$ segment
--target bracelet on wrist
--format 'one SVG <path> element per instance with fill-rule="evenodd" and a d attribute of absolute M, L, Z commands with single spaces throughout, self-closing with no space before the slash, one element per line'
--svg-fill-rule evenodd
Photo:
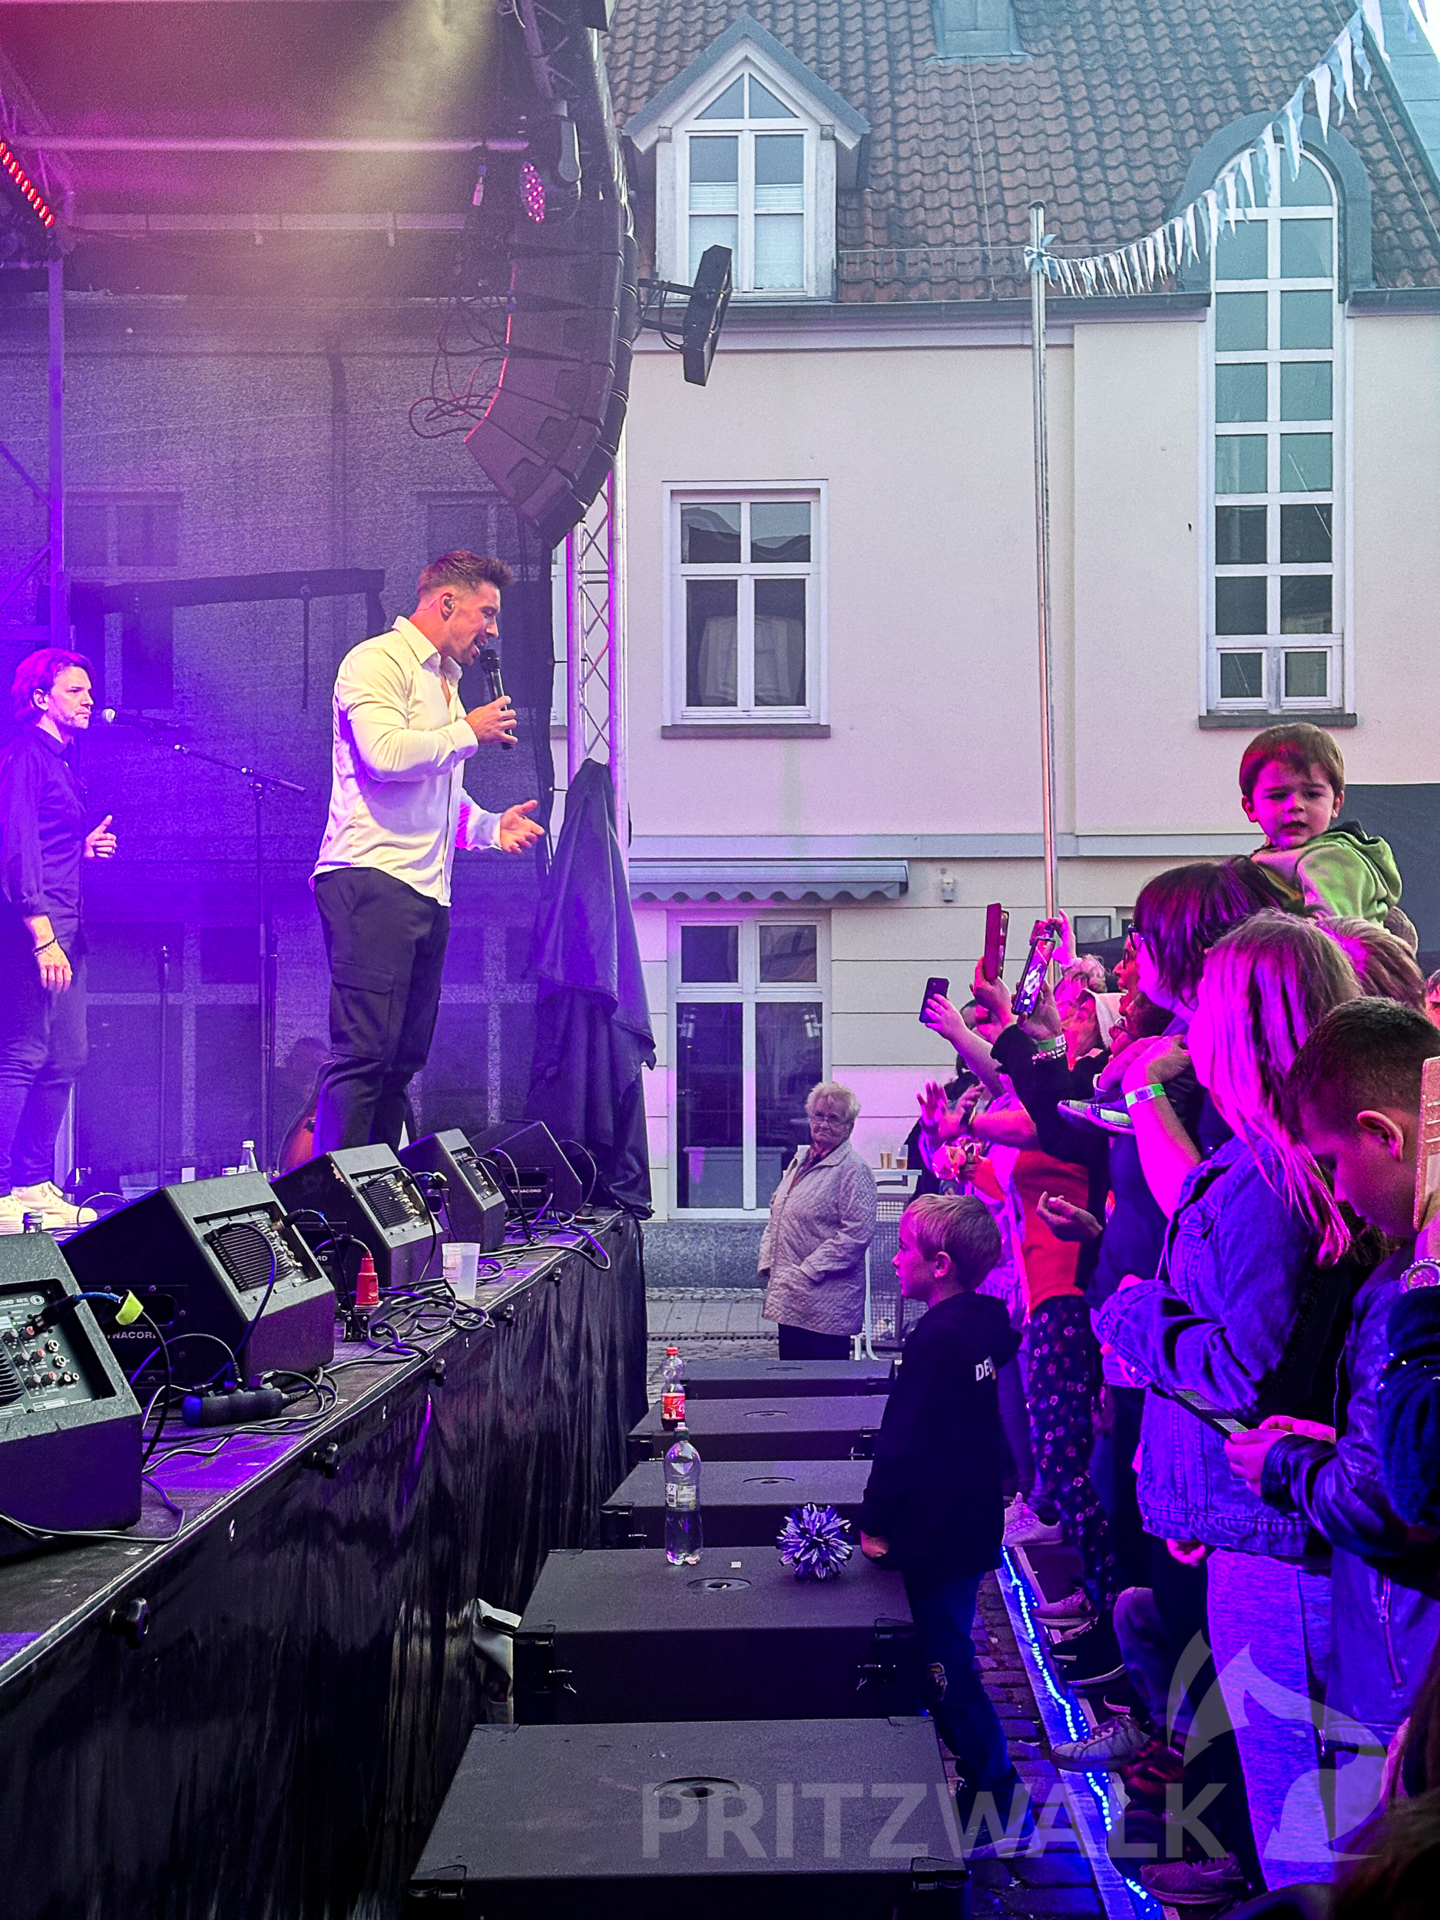
<path fill-rule="evenodd" d="M 1063 1035 L 1054 1035 L 1035 1043 L 1035 1052 L 1037 1056 L 1056 1056 L 1063 1055 L 1066 1050 L 1066 1042 Z"/>
<path fill-rule="evenodd" d="M 51 948 L 59 945 L 58 937 L 52 937 L 50 940 L 36 947 L 34 951 L 37 956 Z"/>
<path fill-rule="evenodd" d="M 1157 1099 L 1168 1098 L 1168 1088 L 1163 1083 L 1149 1082 L 1125 1093 L 1124 1099 L 1127 1110 L 1132 1110 L 1136 1107 Z"/>

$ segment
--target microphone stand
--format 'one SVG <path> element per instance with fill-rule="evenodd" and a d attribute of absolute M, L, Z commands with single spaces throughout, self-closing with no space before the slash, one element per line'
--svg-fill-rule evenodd
<path fill-rule="evenodd" d="M 295 782 L 210 754 L 180 741 L 158 742 L 177 754 L 245 778 L 254 797 L 259 1039 L 259 1119 L 257 1131 L 257 1156 L 263 1173 L 273 1172 L 272 1164 L 276 1023 L 277 956 L 266 885 L 263 827 L 263 803 L 267 794 L 304 795 L 306 789 Z"/>

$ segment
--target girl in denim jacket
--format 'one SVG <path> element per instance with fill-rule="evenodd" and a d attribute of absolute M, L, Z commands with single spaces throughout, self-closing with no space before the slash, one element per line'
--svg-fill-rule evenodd
<path fill-rule="evenodd" d="M 1188 1038 L 1190 1060 L 1235 1137 L 1188 1175 L 1171 1221 L 1159 1277 L 1126 1281 L 1097 1317 L 1099 1337 L 1147 1384 L 1139 1493 L 1146 1527 L 1165 1540 L 1200 1543 L 1207 1551 L 1207 1611 L 1212 1652 L 1241 1757 L 1257 1850 L 1270 1887 L 1332 1877 L 1327 1828 L 1320 1796 L 1317 1734 L 1329 1648 L 1330 1591 L 1322 1545 L 1300 1516 L 1269 1509 L 1230 1474 L 1221 1434 L 1168 1394 L 1179 1388 L 1251 1425 L 1274 1412 L 1325 1417 L 1356 1276 L 1339 1258 L 1350 1237 L 1313 1162 L 1291 1144 L 1278 1116 L 1282 1081 L 1307 1035 L 1331 1007 L 1360 995 L 1359 981 L 1343 951 L 1319 927 L 1267 911 L 1226 935 L 1209 953 Z"/>

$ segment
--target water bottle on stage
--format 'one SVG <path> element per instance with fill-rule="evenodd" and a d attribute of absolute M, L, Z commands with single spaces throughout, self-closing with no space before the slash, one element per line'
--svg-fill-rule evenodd
<path fill-rule="evenodd" d="M 699 1491 L 702 1463 L 682 1424 L 677 1439 L 665 1454 L 665 1547 L 667 1559 L 673 1565 L 695 1565 L 699 1562 L 703 1541 Z"/>
<path fill-rule="evenodd" d="M 661 1406 L 662 1427 L 668 1431 L 676 1431 L 685 1424 L 685 1409 L 684 1363 L 675 1347 L 668 1347 L 661 1372 L 662 1401 Z"/>

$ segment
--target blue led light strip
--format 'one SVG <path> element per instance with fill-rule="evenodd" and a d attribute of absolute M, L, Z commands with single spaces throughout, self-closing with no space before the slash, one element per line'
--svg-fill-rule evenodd
<path fill-rule="evenodd" d="M 1163 1909 L 1151 1895 L 1126 1881 L 1106 1852 L 1102 1835 L 1108 1834 L 1120 1812 L 1119 1802 L 1111 1808 L 1109 1770 L 1099 1769 L 1060 1775 L 1081 1844 L 1092 1871 L 1108 1920 L 1162 1920 Z M 1010 1551 L 1006 1549 L 997 1579 L 1042 1724 L 1051 1746 L 1090 1735 L 1094 1730 L 1072 1692 L 1056 1680 L 1045 1652 L 1047 1642 L 1033 1615 L 1034 1595 Z M 1077 1795 L 1073 1782 L 1083 1780 L 1099 1817 L 1099 1834 L 1085 1804 Z"/>

